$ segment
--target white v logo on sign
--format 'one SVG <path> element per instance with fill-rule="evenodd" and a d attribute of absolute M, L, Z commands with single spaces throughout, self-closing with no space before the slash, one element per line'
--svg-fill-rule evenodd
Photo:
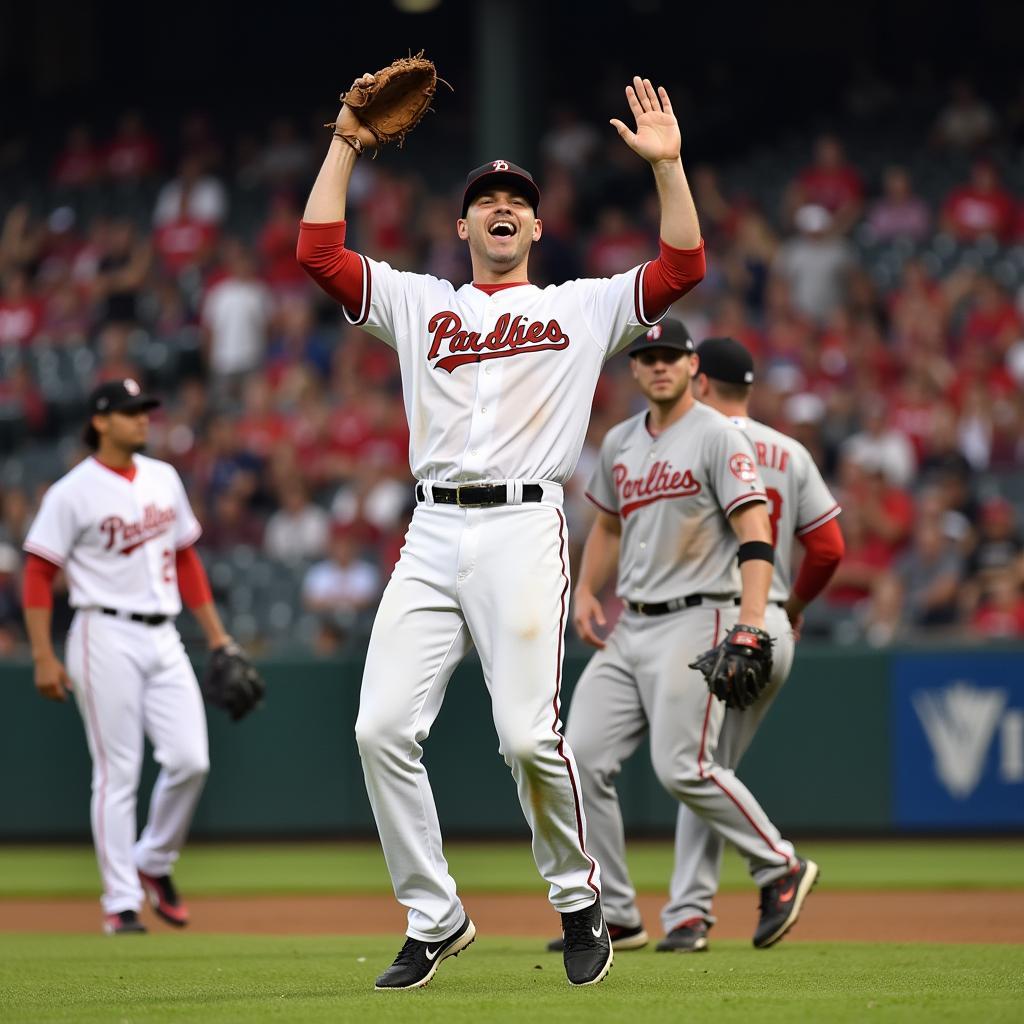
<path fill-rule="evenodd" d="M 937 775 L 953 797 L 961 800 L 968 797 L 978 784 L 995 731 L 1008 699 L 1007 691 L 1000 689 L 982 689 L 959 680 L 942 691 L 918 691 L 912 695 L 912 703 L 921 722 L 934 754 Z"/>

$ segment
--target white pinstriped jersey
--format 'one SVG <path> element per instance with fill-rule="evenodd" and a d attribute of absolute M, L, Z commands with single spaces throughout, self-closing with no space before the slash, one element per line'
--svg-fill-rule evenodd
<path fill-rule="evenodd" d="M 146 614 L 176 615 L 182 610 L 176 572 L 176 551 L 194 544 L 202 532 L 177 471 L 166 462 L 135 454 L 136 475 L 130 480 L 89 457 L 48 488 L 24 544 L 24 549 L 64 568 L 73 608 L 104 607 Z"/>
<path fill-rule="evenodd" d="M 729 418 L 744 431 L 753 444 L 758 468 L 765 485 L 775 549 L 775 565 L 769 598 L 773 601 L 784 601 L 790 596 L 794 537 L 799 537 L 812 531 L 840 514 L 841 508 L 825 483 L 809 452 L 800 442 L 758 421 L 742 417 Z"/>
<path fill-rule="evenodd" d="M 410 466 L 416 478 L 445 481 L 525 479 L 563 483 L 572 474 L 584 441 L 594 391 L 603 362 L 651 325 L 643 308 L 642 277 L 646 264 L 612 278 L 578 280 L 542 289 L 530 284 L 508 286 L 490 294 L 469 283 L 460 287 L 431 276 L 396 271 L 388 265 L 360 256 L 363 273 L 363 301 L 356 316 L 345 310 L 346 317 L 398 350 L 405 406 L 410 428 Z"/>
<path fill-rule="evenodd" d="M 677 421 L 655 438 L 647 430 L 647 412 L 633 417 L 610 430 L 602 446 L 599 463 L 588 486 L 588 496 L 603 511 L 619 516 L 622 528 L 617 592 L 625 601 L 657 603 L 699 594 L 726 597 L 740 595 L 741 581 L 737 560 L 738 541 L 727 516 L 750 501 L 765 502 L 765 489 L 755 467 L 753 447 L 744 433 L 729 418 L 698 402 Z"/>

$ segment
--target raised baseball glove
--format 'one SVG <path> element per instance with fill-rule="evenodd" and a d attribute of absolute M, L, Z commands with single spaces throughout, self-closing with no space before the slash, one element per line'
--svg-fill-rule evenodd
<path fill-rule="evenodd" d="M 265 684 L 243 650 L 237 643 L 231 642 L 214 650 L 207 663 L 200 687 L 207 702 L 226 711 L 234 721 L 238 721 L 261 703 L 265 692 Z"/>
<path fill-rule="evenodd" d="M 757 627 L 736 624 L 718 645 L 700 655 L 689 667 L 700 671 L 704 676 L 711 693 L 730 708 L 742 710 L 751 706 L 769 684 L 772 670 L 772 639 L 767 632 Z"/>
<path fill-rule="evenodd" d="M 437 76 L 434 63 L 420 53 L 399 59 L 374 74 L 372 84 L 365 84 L 361 78 L 355 80 L 351 88 L 340 97 L 343 103 L 352 110 L 359 120 L 374 136 L 378 145 L 394 141 L 401 147 L 408 132 L 417 125 L 429 109 L 439 81 L 445 82 Z"/>

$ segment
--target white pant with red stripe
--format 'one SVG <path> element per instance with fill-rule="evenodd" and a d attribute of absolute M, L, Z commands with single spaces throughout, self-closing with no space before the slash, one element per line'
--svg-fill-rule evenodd
<path fill-rule="evenodd" d="M 561 733 L 558 696 L 570 589 L 565 521 L 560 506 L 536 503 L 477 509 L 422 503 L 417 506 L 398 565 L 384 593 L 373 628 L 364 673 L 356 734 L 367 788 L 397 899 L 408 908 L 408 936 L 427 942 L 445 937 L 461 924 L 464 912 L 442 851 L 442 839 L 433 797 L 422 758 L 423 744 L 440 709 L 448 680 L 460 660 L 475 646 L 480 656 L 501 753 L 513 772 L 521 805 L 533 832 L 533 852 L 540 873 L 550 884 L 549 899 L 561 913 L 591 906 L 599 892 L 599 871 L 586 849 L 586 829 L 573 756 Z"/>
<path fill-rule="evenodd" d="M 158 876 L 170 873 L 184 843 L 209 768 L 205 711 L 196 678 L 174 624 L 148 626 L 87 610 L 77 612 L 67 639 L 66 658 L 67 668 L 85 728 L 93 765 L 91 813 L 92 830 L 103 886 L 102 906 L 108 914 L 142 907 L 143 897 L 137 870 Z M 137 840 L 136 802 L 144 750 L 144 735 L 149 738 L 161 768 L 151 796 L 148 822 Z"/>
<path fill-rule="evenodd" d="M 726 709 L 724 704 L 711 696 L 703 676 L 687 666 L 703 651 L 715 645 L 737 620 L 738 610 L 731 603 L 723 607 L 697 606 L 660 616 L 643 616 L 626 610 L 602 650 L 591 659 L 573 694 L 567 733 L 578 760 L 586 810 L 591 826 L 591 851 L 603 868 L 603 904 L 607 921 L 630 928 L 640 924 L 634 889 L 626 867 L 624 827 L 614 782 L 622 765 L 649 732 L 652 764 L 661 784 L 719 839 L 733 843 L 746 859 L 754 881 L 761 887 L 785 874 L 796 862 L 792 844 L 784 840 L 749 790 L 717 755 Z M 772 655 L 788 674 L 793 648 L 787 625 L 785 638 L 779 638 Z M 691 915 L 676 906 L 663 916 L 667 932 Z"/>

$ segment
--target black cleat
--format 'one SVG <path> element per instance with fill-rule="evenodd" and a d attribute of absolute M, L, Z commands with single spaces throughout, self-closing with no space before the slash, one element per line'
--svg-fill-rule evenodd
<path fill-rule="evenodd" d="M 683 922 L 668 933 L 656 946 L 656 951 L 677 952 L 699 952 L 708 950 L 708 925 L 704 919 L 697 917 Z"/>
<path fill-rule="evenodd" d="M 613 951 L 624 951 L 637 950 L 646 946 L 649 941 L 649 937 L 642 924 L 634 927 L 628 927 L 608 923 L 607 925 Z M 564 939 L 560 937 L 550 941 L 546 948 L 548 952 L 564 952 Z"/>
<path fill-rule="evenodd" d="M 426 986 L 435 974 L 440 962 L 450 956 L 456 956 L 474 941 L 477 932 L 473 923 L 467 915 L 459 929 L 447 938 L 438 942 L 426 942 L 408 937 L 392 965 L 376 979 L 375 986 L 376 990 L 403 990 Z"/>
<path fill-rule="evenodd" d="M 760 919 L 752 941 L 755 948 L 767 948 L 780 940 L 797 921 L 804 901 L 818 880 L 819 868 L 815 862 L 798 858 L 797 866 L 781 878 L 762 888 L 760 903 Z"/>
<path fill-rule="evenodd" d="M 599 898 L 592 906 L 574 913 L 562 913 L 563 935 L 563 958 L 566 972 L 570 985 L 583 986 L 595 984 L 603 980 L 609 972 L 613 962 L 613 954 L 609 932 L 604 920 Z"/>
<path fill-rule="evenodd" d="M 131 934 L 144 934 L 148 931 L 139 918 L 136 910 L 125 910 L 120 912 L 106 915 L 104 920 L 103 931 L 108 935 Z"/>

